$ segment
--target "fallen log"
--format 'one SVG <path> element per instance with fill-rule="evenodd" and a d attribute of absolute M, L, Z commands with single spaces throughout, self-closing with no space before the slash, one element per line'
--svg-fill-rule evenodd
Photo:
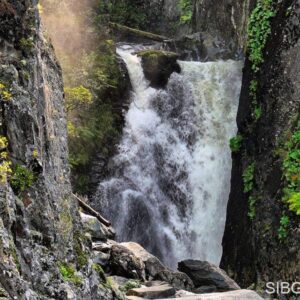
<path fill-rule="evenodd" d="M 148 32 L 132 28 L 122 25 L 117 23 L 109 22 L 109 26 L 113 29 L 120 32 L 133 35 L 139 37 L 155 41 L 162 42 L 163 42 L 170 39 L 169 38 L 161 35 L 155 34 Z"/>
<path fill-rule="evenodd" d="M 79 204 L 80 207 L 88 213 L 93 216 L 97 218 L 100 222 L 106 226 L 111 226 L 111 222 L 110 222 L 103 217 L 95 210 L 84 201 L 85 200 L 80 199 L 80 197 L 74 194 L 73 195 L 77 200 Z"/>

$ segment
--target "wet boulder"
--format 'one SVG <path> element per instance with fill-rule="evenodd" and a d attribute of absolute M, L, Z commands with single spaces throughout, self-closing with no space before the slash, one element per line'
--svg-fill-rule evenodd
<path fill-rule="evenodd" d="M 179 57 L 177 53 L 165 51 L 155 50 L 144 50 L 137 53 L 138 56 L 141 57 L 142 63 L 143 68 L 146 79 L 150 81 L 150 86 L 157 88 L 161 88 L 165 87 L 168 82 L 170 75 L 174 72 L 180 73 L 181 69 L 177 61 Z"/>
<path fill-rule="evenodd" d="M 206 287 L 211 287 L 215 286 L 217 291 L 221 292 L 235 290 L 239 290 L 240 288 L 235 281 L 234 281 L 227 275 L 225 271 L 214 265 L 206 261 L 190 260 L 186 260 L 178 263 L 178 269 L 187 274 L 192 280 L 195 286 L 197 292 L 197 288 Z"/>

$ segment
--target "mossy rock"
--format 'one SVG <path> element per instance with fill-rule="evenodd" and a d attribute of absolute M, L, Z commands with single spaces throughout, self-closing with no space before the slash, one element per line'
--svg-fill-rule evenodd
<path fill-rule="evenodd" d="M 177 61 L 179 57 L 178 53 L 156 50 L 144 50 L 137 53 L 137 54 L 142 60 L 142 64 L 144 72 L 146 79 L 150 81 L 150 86 L 157 88 L 161 88 L 165 87 L 168 82 L 170 75 L 174 72 L 180 73 L 181 69 Z"/>

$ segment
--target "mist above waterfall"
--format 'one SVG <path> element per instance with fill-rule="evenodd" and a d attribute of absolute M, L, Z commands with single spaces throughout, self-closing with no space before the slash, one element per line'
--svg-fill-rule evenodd
<path fill-rule="evenodd" d="M 124 241 L 130 240 L 138 242 L 173 268 L 179 260 L 190 258 L 205 260 L 218 264 L 222 253 L 221 242 L 224 229 L 227 202 L 230 188 L 231 154 L 229 147 L 229 139 L 236 134 L 236 117 L 241 81 L 242 62 L 226 61 L 205 63 L 195 62 L 179 62 L 182 70 L 181 74 L 173 73 L 166 88 L 157 90 L 150 87 L 144 76 L 140 60 L 128 46 L 117 50 L 127 65 L 133 88 L 130 107 L 126 117 L 126 123 L 116 157 L 112 158 L 111 167 L 113 175 L 105 181 L 100 183 L 94 203 L 103 214 L 113 222 L 119 240 Z"/>

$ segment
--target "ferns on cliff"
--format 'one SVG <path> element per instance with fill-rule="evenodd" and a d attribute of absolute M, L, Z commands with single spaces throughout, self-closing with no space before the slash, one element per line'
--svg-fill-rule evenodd
<path fill-rule="evenodd" d="M 260 65 L 264 60 L 263 55 L 263 51 L 265 47 L 268 37 L 271 32 L 271 20 L 276 14 L 276 13 L 273 7 L 273 0 L 258 0 L 257 4 L 250 17 L 248 28 L 248 43 L 249 59 L 252 63 L 252 70 L 258 73 Z"/>

